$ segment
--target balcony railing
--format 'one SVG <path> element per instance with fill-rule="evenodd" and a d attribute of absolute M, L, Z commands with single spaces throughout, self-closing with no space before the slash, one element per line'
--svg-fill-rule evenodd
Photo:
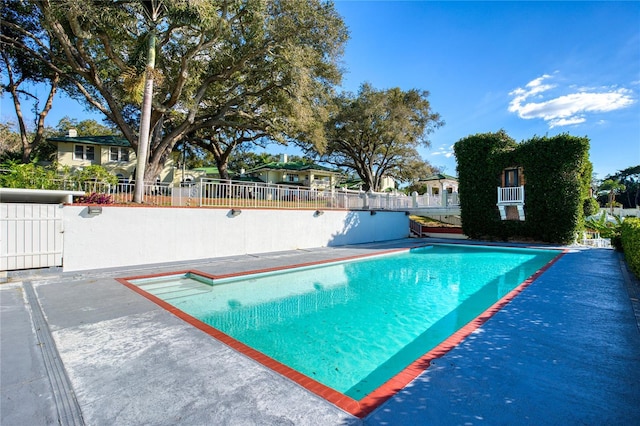
<path fill-rule="evenodd" d="M 511 205 L 524 204 L 524 196 L 525 198 L 524 190 L 524 186 L 520 186 L 516 187 L 498 187 L 497 190 L 498 201 L 497 204 L 502 205 Z"/>

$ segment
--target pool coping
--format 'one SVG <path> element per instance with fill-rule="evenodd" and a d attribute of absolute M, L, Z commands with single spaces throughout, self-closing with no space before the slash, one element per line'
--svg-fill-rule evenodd
<path fill-rule="evenodd" d="M 190 315 L 142 289 L 129 281 L 167 276 L 192 274 L 215 280 L 321 265 L 370 258 L 408 251 L 421 246 L 389 249 L 370 254 L 363 254 L 323 260 L 218 275 L 200 271 L 194 268 L 158 273 L 114 278 L 120 283 L 156 304 L 165 310 L 247 357 L 276 372 L 346 412 L 358 418 L 363 419 L 389 400 L 429 368 L 432 361 L 443 356 L 452 350 L 515 298 L 570 250 L 563 248 L 532 246 L 524 245 L 512 246 L 490 243 L 481 244 L 457 242 L 443 242 L 426 243 L 422 246 L 439 245 L 461 245 L 495 247 L 517 249 L 547 250 L 559 252 L 556 256 L 476 317 L 433 348 L 417 359 L 376 389 L 360 400 L 356 400 L 317 381 L 280 362 Z"/>

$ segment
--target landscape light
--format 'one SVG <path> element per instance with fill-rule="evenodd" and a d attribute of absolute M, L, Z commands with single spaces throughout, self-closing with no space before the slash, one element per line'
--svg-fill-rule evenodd
<path fill-rule="evenodd" d="M 91 215 L 98 215 L 102 213 L 102 207 L 97 205 L 91 205 L 87 207 L 88 214 Z"/>

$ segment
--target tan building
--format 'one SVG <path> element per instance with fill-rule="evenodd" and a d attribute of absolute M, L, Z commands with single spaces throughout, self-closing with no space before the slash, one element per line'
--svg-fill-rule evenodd
<path fill-rule="evenodd" d="M 128 140 L 122 137 L 110 136 L 75 136 L 74 132 L 70 132 L 69 136 L 48 138 L 47 141 L 56 146 L 56 161 L 61 166 L 67 166 L 74 170 L 93 165 L 100 165 L 123 181 L 133 180 L 137 163 L 136 154 Z M 182 177 L 182 171 L 176 168 L 173 159 L 168 159 L 159 177 L 159 181 L 165 183 L 179 183 Z M 194 172 L 189 175 L 196 177 L 203 173 Z"/>
<path fill-rule="evenodd" d="M 444 174 L 435 174 L 424 179 L 420 179 L 418 182 L 426 185 L 427 189 L 425 194 L 436 197 L 438 196 L 442 196 L 443 193 L 453 194 L 458 192 L 458 181 L 456 177 Z"/>
<path fill-rule="evenodd" d="M 326 167 L 315 164 L 308 164 L 301 162 L 289 162 L 286 154 L 281 156 L 280 162 L 273 162 L 262 165 L 246 172 L 248 176 L 256 177 L 266 183 L 280 184 L 285 185 L 297 185 L 307 187 L 313 189 L 327 189 L 332 188 L 336 185 L 340 173 Z"/>

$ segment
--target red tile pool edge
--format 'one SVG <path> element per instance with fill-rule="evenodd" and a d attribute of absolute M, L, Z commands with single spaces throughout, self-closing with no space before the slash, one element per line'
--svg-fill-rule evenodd
<path fill-rule="evenodd" d="M 512 290 L 473 320 L 468 323 L 434 348 L 416 360 L 381 386 L 359 401 L 351 398 L 293 369 L 191 316 L 129 282 L 131 280 L 190 273 L 214 279 L 218 279 L 269 272 L 350 260 L 409 250 L 408 248 L 381 251 L 374 254 L 358 255 L 335 259 L 304 263 L 222 275 L 214 275 L 194 270 L 186 270 L 131 277 L 117 278 L 117 281 L 157 304 L 166 310 L 221 342 L 295 382 L 306 389 L 358 418 L 365 417 L 401 390 L 429 367 L 431 361 L 444 355 L 460 343 L 518 295 L 565 254 L 568 250 L 563 250 L 555 257 L 530 277 Z"/>

